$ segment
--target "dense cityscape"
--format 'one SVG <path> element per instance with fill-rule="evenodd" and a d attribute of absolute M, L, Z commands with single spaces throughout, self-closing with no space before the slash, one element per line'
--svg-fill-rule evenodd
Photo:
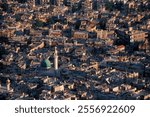
<path fill-rule="evenodd" d="M 150 0 L 0 0 L 0 99 L 5 100 L 146 100 L 150 99 Z"/>

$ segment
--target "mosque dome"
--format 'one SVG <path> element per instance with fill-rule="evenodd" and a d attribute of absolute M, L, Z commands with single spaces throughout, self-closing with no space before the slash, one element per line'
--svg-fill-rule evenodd
<path fill-rule="evenodd" d="M 51 62 L 47 59 L 43 60 L 41 63 L 41 67 L 44 68 L 48 69 L 51 68 Z"/>

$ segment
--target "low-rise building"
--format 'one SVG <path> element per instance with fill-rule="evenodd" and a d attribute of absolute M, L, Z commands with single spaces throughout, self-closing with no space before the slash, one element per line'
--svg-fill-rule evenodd
<path fill-rule="evenodd" d="M 73 34 L 73 38 L 76 39 L 87 39 L 88 37 L 88 32 L 86 31 L 75 31 Z"/>

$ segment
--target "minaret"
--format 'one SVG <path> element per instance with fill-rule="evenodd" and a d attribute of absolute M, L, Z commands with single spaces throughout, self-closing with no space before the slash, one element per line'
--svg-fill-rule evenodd
<path fill-rule="evenodd" d="M 10 90 L 10 85 L 11 83 L 9 79 L 7 79 L 6 84 L 6 88 L 9 93 Z"/>
<path fill-rule="evenodd" d="M 57 47 L 55 47 L 54 58 L 54 66 L 55 70 L 58 70 L 58 54 Z"/>
<path fill-rule="evenodd" d="M 36 5 L 36 1 L 34 0 L 30 1 L 32 2 L 32 6 L 35 7 Z"/>

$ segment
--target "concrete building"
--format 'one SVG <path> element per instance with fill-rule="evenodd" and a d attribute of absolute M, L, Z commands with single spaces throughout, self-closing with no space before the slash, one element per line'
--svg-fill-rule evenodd
<path fill-rule="evenodd" d="M 97 38 L 102 39 L 107 39 L 108 37 L 108 31 L 106 30 L 98 30 L 97 33 Z"/>
<path fill-rule="evenodd" d="M 144 42 L 148 36 L 147 32 L 135 30 L 132 30 L 130 34 L 130 37 L 131 41 L 138 42 L 143 41 Z"/>
<path fill-rule="evenodd" d="M 150 62 L 149 51 L 142 51 L 150 49 L 150 41 L 148 36 L 150 36 L 150 27 L 148 2 L 139 0 L 134 1 L 132 0 L 27 0 L 27 2 L 23 3 L 16 0 L 0 0 L 0 27 L 0 90 L 0 99 L 8 99 L 12 100 L 17 99 L 25 100 L 30 99 L 44 100 L 81 99 L 112 99 L 150 99 L 150 78 Z M 8 8 L 3 8 L 3 3 L 8 3 Z M 110 5 L 115 6 L 109 9 Z"/>
<path fill-rule="evenodd" d="M 87 39 L 88 37 L 88 32 L 86 31 L 75 31 L 73 34 L 73 38 L 76 39 Z"/>

